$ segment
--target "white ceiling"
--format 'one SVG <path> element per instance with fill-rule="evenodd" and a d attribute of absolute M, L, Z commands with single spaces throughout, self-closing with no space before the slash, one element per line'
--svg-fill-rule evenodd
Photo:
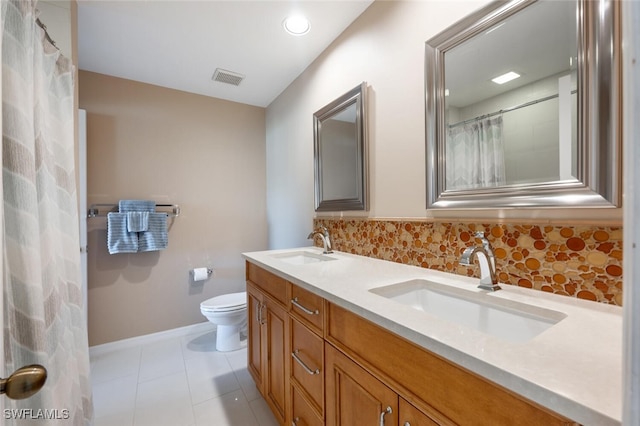
<path fill-rule="evenodd" d="M 556 74 L 570 71 L 570 57 L 577 56 L 576 1 L 545 1 L 532 4 L 486 32 L 480 33 L 449 51 L 445 55 L 446 86 L 449 90 L 448 105 L 458 107 L 464 107 Z M 506 84 L 500 85 L 493 83 L 491 79 L 509 71 L 516 71 L 521 77 Z"/>
<path fill-rule="evenodd" d="M 257 106 L 266 107 L 347 27 L 371 4 L 373 0 L 341 0 L 256 1 L 236 0 L 219 1 L 151 0 L 114 1 L 78 0 L 78 52 L 80 69 L 190 92 Z M 282 25 L 283 20 L 292 13 L 302 13 L 310 20 L 311 29 L 305 36 L 292 36 L 285 32 Z M 216 67 L 246 75 L 239 87 L 211 80 Z"/>

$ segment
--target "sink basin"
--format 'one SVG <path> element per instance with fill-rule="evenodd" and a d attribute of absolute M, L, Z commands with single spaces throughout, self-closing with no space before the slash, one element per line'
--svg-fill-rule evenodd
<path fill-rule="evenodd" d="M 510 300 L 503 299 L 496 297 L 496 293 L 469 291 L 427 280 L 416 279 L 370 290 L 371 292 L 451 322 L 472 328 L 483 333 L 513 342 L 524 342 L 540 334 L 565 318 L 567 314 Z"/>
<path fill-rule="evenodd" d="M 301 265 L 336 260 L 336 259 L 331 257 L 315 253 L 308 251 L 295 251 L 297 252 L 282 253 L 273 255 L 273 257 L 277 258 L 287 263 L 295 265 Z"/>

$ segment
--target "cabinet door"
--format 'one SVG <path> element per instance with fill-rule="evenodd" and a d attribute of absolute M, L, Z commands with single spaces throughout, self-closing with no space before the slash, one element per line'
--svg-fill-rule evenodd
<path fill-rule="evenodd" d="M 285 419 L 287 390 L 288 386 L 286 363 L 288 359 L 287 354 L 287 341 L 288 337 L 287 330 L 288 315 L 284 309 L 270 299 L 265 297 L 263 313 L 266 320 L 266 336 L 267 367 L 265 397 L 273 412 L 277 419 L 283 424 Z"/>
<path fill-rule="evenodd" d="M 262 336 L 262 327 L 264 320 L 263 306 L 262 302 L 263 298 L 262 293 L 255 287 L 251 283 L 247 283 L 248 342 L 247 357 L 248 370 L 252 376 L 260 392 L 263 392 L 264 382 L 264 374 L 263 367 L 266 361 L 266 354 L 263 349 Z"/>
<path fill-rule="evenodd" d="M 361 426 L 398 425 L 398 398 L 397 394 L 329 344 L 325 344 L 326 396 L 326 426 Z"/>

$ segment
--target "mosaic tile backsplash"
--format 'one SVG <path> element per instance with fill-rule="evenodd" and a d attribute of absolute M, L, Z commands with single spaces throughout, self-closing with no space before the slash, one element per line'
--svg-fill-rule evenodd
<path fill-rule="evenodd" d="M 484 231 L 495 250 L 498 274 L 500 282 L 583 299 L 622 306 L 622 227 L 593 226 L 587 225 L 572 226 L 521 224 L 495 224 L 389 220 L 315 218 L 314 226 L 324 225 L 330 230 L 334 248 L 340 251 L 464 275 L 479 277 L 479 268 L 460 265 L 459 258 L 466 247 L 480 243 L 473 235 L 477 230 Z"/>

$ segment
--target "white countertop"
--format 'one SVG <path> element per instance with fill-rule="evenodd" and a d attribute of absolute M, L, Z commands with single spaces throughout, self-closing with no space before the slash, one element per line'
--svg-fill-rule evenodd
<path fill-rule="evenodd" d="M 283 278 L 363 317 L 453 362 L 541 405 L 584 425 L 620 425 L 622 416 L 622 308 L 503 284 L 502 290 L 491 294 L 492 297 L 508 299 L 564 313 L 567 317 L 527 342 L 514 343 L 482 333 L 471 328 L 449 322 L 370 292 L 374 288 L 421 278 L 473 291 L 484 291 L 477 289 L 478 279 L 339 252 L 327 255 L 338 260 L 298 265 L 289 264 L 273 255 L 292 252 L 305 251 L 321 254 L 322 250 L 314 247 L 244 253 L 247 260 Z"/>

